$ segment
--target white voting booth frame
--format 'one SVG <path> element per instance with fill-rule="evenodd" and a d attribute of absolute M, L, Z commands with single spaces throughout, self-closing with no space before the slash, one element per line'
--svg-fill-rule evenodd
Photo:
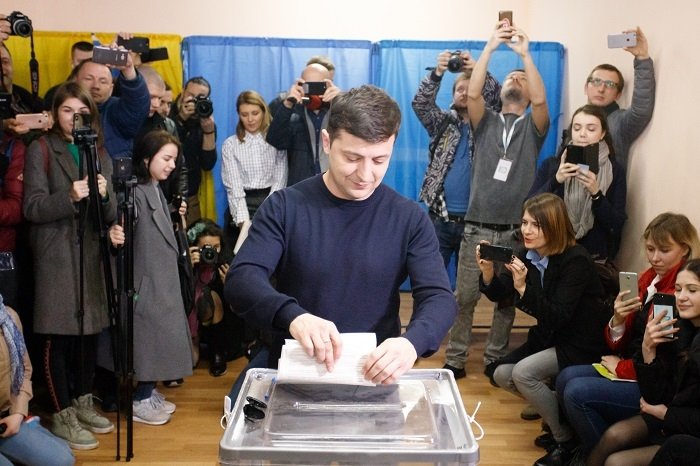
<path fill-rule="evenodd" d="M 422 465 L 459 466 L 477 465 L 479 459 L 479 448 L 474 436 L 455 381 L 451 372 L 443 369 L 417 369 L 408 371 L 396 384 L 371 387 L 333 384 L 297 384 L 277 382 L 275 369 L 250 369 L 247 374 L 240 394 L 228 418 L 227 425 L 219 446 L 219 460 L 222 465 L 252 466 L 297 465 Z"/>

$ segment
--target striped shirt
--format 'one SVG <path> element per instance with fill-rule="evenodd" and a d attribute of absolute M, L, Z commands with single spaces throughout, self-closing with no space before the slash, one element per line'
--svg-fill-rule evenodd
<path fill-rule="evenodd" d="M 264 135 L 259 132 L 255 134 L 246 132 L 244 141 L 240 142 L 235 134 L 224 141 L 222 148 L 222 161 L 221 176 L 227 195 L 228 205 L 235 225 L 250 219 L 245 198 L 245 190 L 270 188 L 270 192 L 285 188 L 287 180 L 287 158 L 286 151 L 276 149 L 265 141 Z"/>

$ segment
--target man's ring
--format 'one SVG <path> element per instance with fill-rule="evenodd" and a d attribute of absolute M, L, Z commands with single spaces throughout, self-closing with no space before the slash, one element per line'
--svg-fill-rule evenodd
<path fill-rule="evenodd" d="M 330 340 L 324 340 L 323 343 L 325 344 L 326 343 L 330 343 Z"/>

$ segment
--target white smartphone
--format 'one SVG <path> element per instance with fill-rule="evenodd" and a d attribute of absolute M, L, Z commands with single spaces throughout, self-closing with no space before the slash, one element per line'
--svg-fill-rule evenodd
<path fill-rule="evenodd" d="M 635 32 L 627 32 L 629 33 L 611 34 L 607 35 L 608 48 L 616 48 L 633 47 L 637 45 L 637 37 Z"/>
<path fill-rule="evenodd" d="M 638 274 L 633 272 L 619 272 L 619 286 L 621 292 L 626 290 L 631 292 L 625 296 L 625 300 L 631 299 L 638 295 Z"/>

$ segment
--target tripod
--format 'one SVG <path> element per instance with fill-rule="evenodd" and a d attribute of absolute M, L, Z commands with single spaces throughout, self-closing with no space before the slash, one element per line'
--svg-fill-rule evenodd
<path fill-rule="evenodd" d="M 79 307 L 78 312 L 81 360 L 81 373 L 85 374 L 84 361 L 84 350 L 85 282 L 85 258 L 84 237 L 88 216 L 91 214 L 98 232 L 100 252 L 110 323 L 110 332 L 113 338 L 119 334 L 119 324 L 117 320 L 117 312 L 113 277 L 111 265 L 107 226 L 103 220 L 102 201 L 99 191 L 98 176 L 100 172 L 100 165 L 96 147 L 97 135 L 90 125 L 90 115 L 75 113 L 74 120 L 73 139 L 79 150 L 79 178 L 87 177 L 89 192 L 88 198 L 80 202 L 79 207 L 78 235 L 79 253 Z M 116 346 L 113 341 L 113 355 L 116 364 Z M 116 457 L 119 459 L 119 449 Z M 119 418 L 116 425 L 119 426 Z"/>
<path fill-rule="evenodd" d="M 125 412 L 127 432 L 126 437 L 126 462 L 133 458 L 133 407 L 132 403 L 134 370 L 133 365 L 133 316 L 135 293 L 133 271 L 133 238 L 134 210 L 135 202 L 133 189 L 137 182 L 136 177 L 132 176 L 131 158 L 120 158 L 114 160 L 113 183 L 117 197 L 118 204 L 117 219 L 124 229 L 125 241 L 124 246 L 119 249 L 117 255 L 117 300 L 118 316 L 114 315 L 111 322 L 113 355 L 115 364 L 115 372 L 119 380 L 125 387 L 124 393 L 126 399 Z M 121 413 L 120 391 L 118 386 L 117 391 L 118 422 L 117 427 L 117 460 L 120 459 L 120 442 L 119 413 Z"/>

